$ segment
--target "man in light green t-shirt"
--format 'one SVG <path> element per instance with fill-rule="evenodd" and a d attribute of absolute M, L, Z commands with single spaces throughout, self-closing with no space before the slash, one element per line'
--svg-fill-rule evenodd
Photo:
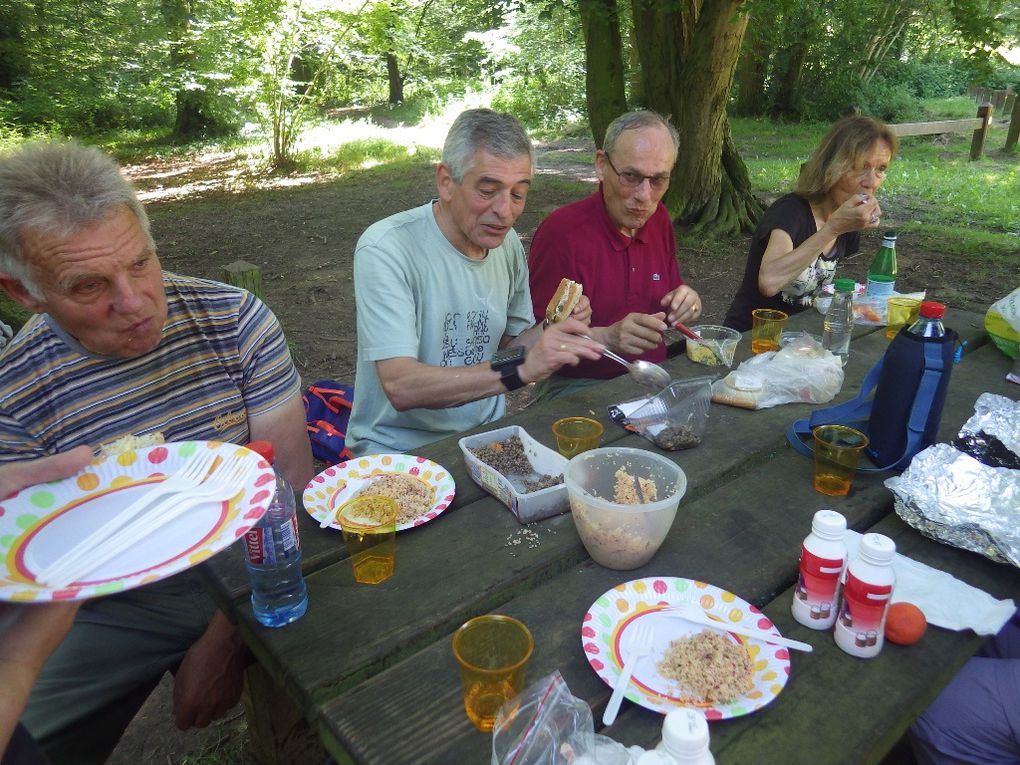
<path fill-rule="evenodd" d="M 533 172 L 533 149 L 526 132 L 511 115 L 478 108 L 461 113 L 450 129 L 436 173 L 438 199 L 375 223 L 360 238 L 355 253 L 354 268 L 358 329 L 358 358 L 355 400 L 346 443 L 356 455 L 386 452 L 413 452 L 421 445 L 497 419 L 504 414 L 504 392 L 547 378 L 563 365 L 598 359 L 603 346 L 586 338 L 591 307 L 584 298 L 570 318 L 546 328 L 534 324 L 525 253 L 513 225 L 523 211 Z"/>

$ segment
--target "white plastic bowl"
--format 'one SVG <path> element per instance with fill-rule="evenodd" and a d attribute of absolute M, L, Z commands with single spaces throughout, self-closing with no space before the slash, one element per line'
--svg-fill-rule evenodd
<path fill-rule="evenodd" d="M 651 451 L 619 447 L 606 447 L 583 452 L 570 460 L 564 475 L 573 518 L 579 535 L 587 551 L 596 562 L 608 568 L 626 570 L 637 568 L 648 562 L 660 547 L 674 520 L 679 503 L 687 488 L 686 476 L 681 468 L 668 459 Z M 613 500 L 618 468 L 623 468 L 630 476 L 653 480 L 657 490 L 657 500 L 643 504 L 620 504 Z"/>

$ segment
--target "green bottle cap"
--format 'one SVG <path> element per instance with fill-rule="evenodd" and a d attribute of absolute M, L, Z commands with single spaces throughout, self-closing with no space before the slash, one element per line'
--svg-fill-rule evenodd
<path fill-rule="evenodd" d="M 834 285 L 835 291 L 846 293 L 853 292 L 855 288 L 855 281 L 850 278 L 839 278 L 834 281 Z"/>

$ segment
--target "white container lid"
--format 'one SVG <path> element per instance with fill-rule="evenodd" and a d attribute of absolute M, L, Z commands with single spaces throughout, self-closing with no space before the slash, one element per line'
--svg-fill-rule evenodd
<path fill-rule="evenodd" d="M 676 757 L 686 759 L 704 752 L 708 751 L 709 741 L 709 730 L 707 722 L 702 713 L 689 709 L 675 709 L 667 713 L 663 725 L 662 742 L 664 747 L 668 752 Z"/>
<path fill-rule="evenodd" d="M 812 531 L 817 535 L 826 539 L 831 539 L 835 540 L 842 539 L 845 533 L 847 524 L 846 519 L 842 514 L 832 510 L 820 510 L 814 514 L 812 522 Z"/>
<path fill-rule="evenodd" d="M 871 563 L 880 564 L 886 564 L 891 563 L 895 554 L 895 543 L 888 537 L 884 535 L 876 533 L 869 533 L 864 535 L 861 539 L 859 547 L 859 555 L 863 558 L 869 558 Z"/>

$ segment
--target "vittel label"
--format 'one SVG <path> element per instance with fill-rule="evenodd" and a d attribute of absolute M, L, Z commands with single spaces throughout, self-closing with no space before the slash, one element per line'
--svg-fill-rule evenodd
<path fill-rule="evenodd" d="M 885 617 L 893 589 L 892 584 L 877 584 L 864 582 L 856 577 L 852 572 L 848 572 L 844 586 L 838 617 L 834 631 L 835 640 L 842 649 L 856 656 L 869 657 L 876 655 L 882 649 Z"/>
<path fill-rule="evenodd" d="M 835 620 L 837 607 L 836 602 L 839 578 L 844 566 L 844 560 L 840 558 L 834 559 L 819 557 L 802 545 L 798 585 L 796 589 L 793 604 L 793 612 L 796 619 L 807 626 L 822 629 L 831 627 Z"/>
<path fill-rule="evenodd" d="M 249 563 L 257 566 L 275 564 L 275 558 L 270 529 L 263 527 L 253 527 L 245 533 L 245 552 Z"/>

